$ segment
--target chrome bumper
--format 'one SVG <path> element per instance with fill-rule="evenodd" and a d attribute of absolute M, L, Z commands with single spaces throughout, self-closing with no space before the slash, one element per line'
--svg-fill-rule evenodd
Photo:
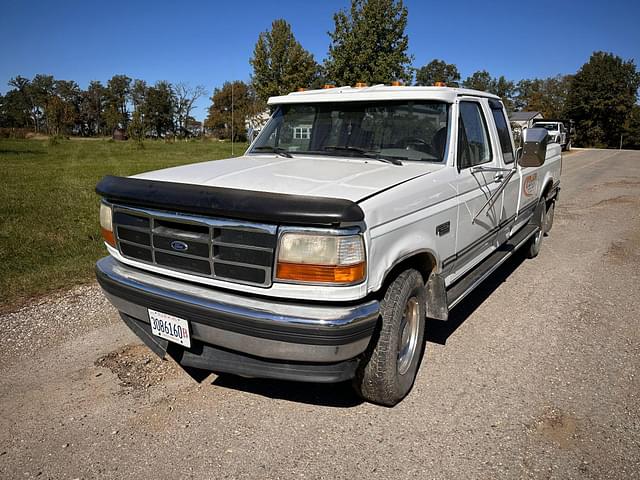
<path fill-rule="evenodd" d="M 108 299 L 123 314 L 142 322 L 149 323 L 148 308 L 168 313 L 189 320 L 192 338 L 203 343 L 257 357 L 282 361 L 317 363 L 339 362 L 351 359 L 365 351 L 372 335 L 379 315 L 379 302 L 373 299 L 357 305 L 331 304 L 297 304 L 276 300 L 246 296 L 197 285 L 148 272 L 122 264 L 112 257 L 105 257 L 97 262 L 96 269 L 97 278 Z"/>

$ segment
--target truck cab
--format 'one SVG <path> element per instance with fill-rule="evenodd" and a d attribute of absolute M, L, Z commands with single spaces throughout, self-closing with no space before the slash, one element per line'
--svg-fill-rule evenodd
<path fill-rule="evenodd" d="M 363 399 L 392 406 L 408 394 L 417 374 L 424 347 L 427 318 L 446 322 L 452 309 L 518 249 L 537 256 L 544 235 L 550 230 L 560 182 L 561 146 L 548 143 L 546 129 L 527 129 L 523 145 L 515 145 L 502 100 L 486 92 L 444 87 L 405 87 L 379 85 L 365 88 L 344 87 L 298 92 L 269 99 L 274 114 L 242 157 L 171 168 L 126 178 L 107 176 L 96 186 L 101 197 L 101 227 L 109 255 L 97 262 L 97 280 L 126 323 L 156 354 L 171 356 L 188 371 L 196 369 L 247 376 L 318 382 L 351 381 Z"/>

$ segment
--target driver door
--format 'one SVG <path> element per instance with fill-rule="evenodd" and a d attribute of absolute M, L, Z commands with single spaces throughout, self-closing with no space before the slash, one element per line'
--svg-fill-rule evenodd
<path fill-rule="evenodd" d="M 503 182 L 507 182 L 501 195 L 501 202 L 497 200 L 497 205 L 502 205 L 501 211 L 500 226 L 497 243 L 501 244 L 508 240 L 515 226 L 519 226 L 523 222 L 517 218 L 517 214 L 520 207 L 521 170 L 515 165 L 515 150 L 510 129 L 508 125 L 506 111 L 500 101 L 493 99 L 489 99 L 488 102 L 491 112 L 498 142 L 497 146 L 498 150 L 498 154 L 501 158 L 501 165 L 504 169 Z M 511 172 L 508 171 L 515 168 L 515 171 Z"/>
<path fill-rule="evenodd" d="M 488 167 L 499 167 L 498 156 L 493 150 L 487 122 L 488 110 L 485 99 L 470 97 L 459 100 L 458 106 L 458 131 L 456 164 L 458 171 L 458 218 L 454 272 L 456 278 L 468 271 L 495 249 L 495 243 L 500 217 L 500 201 L 489 207 L 484 206 L 494 191 L 500 187 L 500 177 L 494 172 L 474 172 L 473 167 L 479 166 Z"/>

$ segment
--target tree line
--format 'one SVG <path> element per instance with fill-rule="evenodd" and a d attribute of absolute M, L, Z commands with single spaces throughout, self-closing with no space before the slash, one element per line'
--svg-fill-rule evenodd
<path fill-rule="evenodd" d="M 76 135 L 81 136 L 111 136 L 116 129 L 123 129 L 132 137 L 138 139 L 148 136 L 164 137 L 169 134 L 180 136 L 189 136 L 197 123 L 192 114 L 196 100 L 206 94 L 204 87 L 200 86 L 193 87 L 186 83 L 172 84 L 164 80 L 151 85 L 143 80 L 133 79 L 125 75 L 114 75 L 105 85 L 98 81 L 91 81 L 85 91 L 74 81 L 56 79 L 51 75 L 38 74 L 31 79 L 20 76 L 10 79 L 9 86 L 13 88 L 0 98 L 0 127 L 17 129 L 31 129 L 37 133 L 44 133 L 56 136 Z"/>
<path fill-rule="evenodd" d="M 319 88 L 327 84 L 339 86 L 363 82 L 371 85 L 399 81 L 406 85 L 433 85 L 437 83 L 491 92 L 501 97 L 509 111 L 539 111 L 547 118 L 573 119 L 576 129 L 573 144 L 583 146 L 640 148 L 640 108 L 637 95 L 640 84 L 640 75 L 633 60 L 625 60 L 611 53 L 597 52 L 574 74 L 514 81 L 501 76 L 495 77 L 485 70 L 474 72 L 463 80 L 456 65 L 437 58 L 419 67 L 414 66 L 415 58 L 409 54 L 409 39 L 406 33 L 408 10 L 401 0 L 351 0 L 350 8 L 334 13 L 334 29 L 329 34 L 329 48 L 325 59 L 319 64 L 295 37 L 290 24 L 283 19 L 273 21 L 270 29 L 259 34 L 250 62 L 252 73 L 249 81 L 232 80 L 214 89 L 204 126 L 207 131 L 220 138 L 245 139 L 247 124 L 258 123 L 269 97 L 288 94 L 299 89 Z M 204 88 L 158 81 L 154 86 L 117 74 L 105 86 L 95 81 L 83 92 L 74 81 L 54 80 L 52 76 L 38 75 L 30 80 L 19 76 L 10 81 L 12 88 L 0 101 L 0 126 L 29 127 L 54 134 L 62 132 L 84 135 L 110 135 L 114 128 L 125 128 L 133 138 L 171 134 L 188 136 L 195 121 L 191 115 L 194 102 L 205 94 Z"/>
<path fill-rule="evenodd" d="M 572 119 L 576 129 L 573 144 L 583 146 L 640 148 L 640 109 L 637 92 L 640 87 L 640 75 L 633 60 L 626 60 L 608 52 L 594 52 L 585 64 L 574 74 L 514 81 L 501 76 L 495 77 L 485 70 L 474 72 L 463 80 L 456 65 L 437 58 L 420 67 L 413 67 L 414 57 L 408 53 L 409 40 L 405 31 L 409 12 L 401 0 L 351 0 L 350 9 L 335 12 L 333 32 L 329 32 L 330 43 L 327 55 L 321 64 L 295 39 L 290 25 L 283 19 L 274 20 L 270 30 L 260 33 L 250 62 L 253 70 L 250 82 L 245 86 L 258 101 L 265 102 L 270 96 L 286 94 L 300 88 L 317 88 L 325 84 L 341 85 L 353 85 L 358 82 L 373 84 L 401 81 L 405 84 L 434 85 L 439 82 L 452 86 L 486 91 L 501 96 L 508 111 L 539 111 L 547 118 Z"/>

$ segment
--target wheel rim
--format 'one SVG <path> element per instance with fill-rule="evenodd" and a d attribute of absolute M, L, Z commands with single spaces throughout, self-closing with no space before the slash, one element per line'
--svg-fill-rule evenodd
<path fill-rule="evenodd" d="M 539 245 L 543 234 L 541 228 L 536 234 L 534 239 L 534 243 L 536 247 L 536 249 Z"/>
<path fill-rule="evenodd" d="M 416 297 L 411 297 L 406 304 L 400 326 L 399 334 L 398 347 L 397 367 L 399 375 L 403 375 L 408 371 L 416 352 L 419 326 L 419 305 Z"/>
<path fill-rule="evenodd" d="M 550 229 L 553 221 L 554 211 L 554 204 L 552 203 L 549 207 L 546 213 L 545 222 L 545 230 L 547 233 Z"/>
<path fill-rule="evenodd" d="M 540 226 L 540 228 L 534 237 L 534 244 L 536 249 L 539 248 L 546 226 L 546 216 L 544 206 L 541 211 Z"/>

